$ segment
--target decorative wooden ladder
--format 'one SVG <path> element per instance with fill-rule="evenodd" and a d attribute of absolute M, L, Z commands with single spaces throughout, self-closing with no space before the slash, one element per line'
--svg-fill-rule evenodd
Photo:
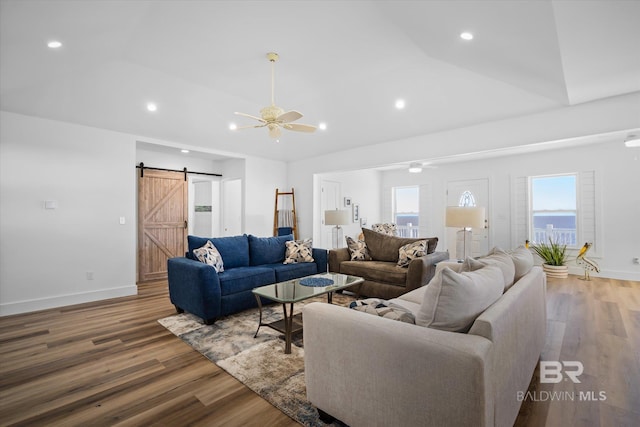
<path fill-rule="evenodd" d="M 297 220 L 295 206 L 295 198 L 294 189 L 292 188 L 290 192 L 280 192 L 278 188 L 276 188 L 275 197 L 274 220 L 274 225 L 273 230 L 274 236 L 280 235 L 279 229 L 283 229 L 288 232 L 288 229 L 292 230 L 289 232 L 293 233 L 294 239 L 298 240 Z M 280 197 L 291 197 L 283 201 L 290 200 L 291 209 L 288 209 L 279 211 L 278 207 L 279 203 Z M 290 233 L 282 233 L 286 235 Z M 284 204 L 285 208 L 288 205 Z"/>

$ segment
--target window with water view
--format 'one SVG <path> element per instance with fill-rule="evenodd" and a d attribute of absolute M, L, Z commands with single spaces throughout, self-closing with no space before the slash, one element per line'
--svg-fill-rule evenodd
<path fill-rule="evenodd" d="M 419 187 L 414 186 L 410 187 L 393 187 L 393 217 L 398 229 L 398 235 L 404 237 L 417 237 L 419 231 L 418 227 L 419 223 Z"/>
<path fill-rule="evenodd" d="M 535 243 L 549 242 L 549 238 L 559 243 L 573 247 L 577 246 L 577 177 L 574 173 L 569 175 L 563 175 L 536 177 L 531 177 L 531 236 Z"/>

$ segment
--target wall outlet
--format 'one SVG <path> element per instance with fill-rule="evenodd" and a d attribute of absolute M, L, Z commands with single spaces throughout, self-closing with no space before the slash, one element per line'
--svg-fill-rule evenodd
<path fill-rule="evenodd" d="M 86 272 L 86 279 L 89 280 L 93 280 L 94 278 L 94 273 L 90 271 Z"/>

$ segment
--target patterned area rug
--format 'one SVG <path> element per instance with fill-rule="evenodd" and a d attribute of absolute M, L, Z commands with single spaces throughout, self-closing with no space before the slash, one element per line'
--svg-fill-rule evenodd
<path fill-rule="evenodd" d="M 284 354 L 284 340 L 279 338 L 281 334 L 268 327 L 261 327 L 257 337 L 253 338 L 257 328 L 259 312 L 256 308 L 220 319 L 210 326 L 205 325 L 196 317 L 188 313 L 178 314 L 158 320 L 160 324 L 233 376 L 291 418 L 306 426 L 326 426 L 319 418 L 316 408 L 307 401 L 304 374 L 304 351 L 302 345 L 302 334 L 294 337 L 291 354 Z M 274 304 L 263 308 L 263 322 L 268 323 L 282 318 L 282 305 Z M 334 294 L 333 304 L 347 306 L 355 298 L 344 294 Z M 299 313 L 304 305 L 316 301 L 326 302 L 326 296 L 314 298 L 295 304 L 295 312 Z"/>

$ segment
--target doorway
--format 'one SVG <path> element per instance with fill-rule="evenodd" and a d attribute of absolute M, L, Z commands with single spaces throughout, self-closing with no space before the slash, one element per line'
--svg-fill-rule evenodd
<path fill-rule="evenodd" d="M 188 210 L 187 204 L 188 194 L 188 188 L 184 173 L 146 169 L 143 175 L 138 177 L 138 282 L 167 279 L 167 259 L 184 255 L 186 245 Z"/>
<path fill-rule="evenodd" d="M 490 205 L 489 200 L 489 181 L 486 179 L 480 179 L 457 181 L 451 181 L 447 183 L 447 206 L 476 206 L 485 208 L 485 228 L 472 228 L 471 231 L 472 240 L 466 242 L 467 249 L 471 243 L 471 256 L 476 257 L 487 254 L 489 249 L 488 219 L 490 216 L 489 209 Z M 456 256 L 456 247 L 458 243 L 458 232 L 460 231 L 460 239 L 464 238 L 461 230 L 449 227 L 446 227 L 447 249 L 453 258 Z"/>
<path fill-rule="evenodd" d="M 242 222 L 242 179 L 231 179 L 222 181 L 222 236 L 234 236 L 242 234 L 243 225 Z"/>

